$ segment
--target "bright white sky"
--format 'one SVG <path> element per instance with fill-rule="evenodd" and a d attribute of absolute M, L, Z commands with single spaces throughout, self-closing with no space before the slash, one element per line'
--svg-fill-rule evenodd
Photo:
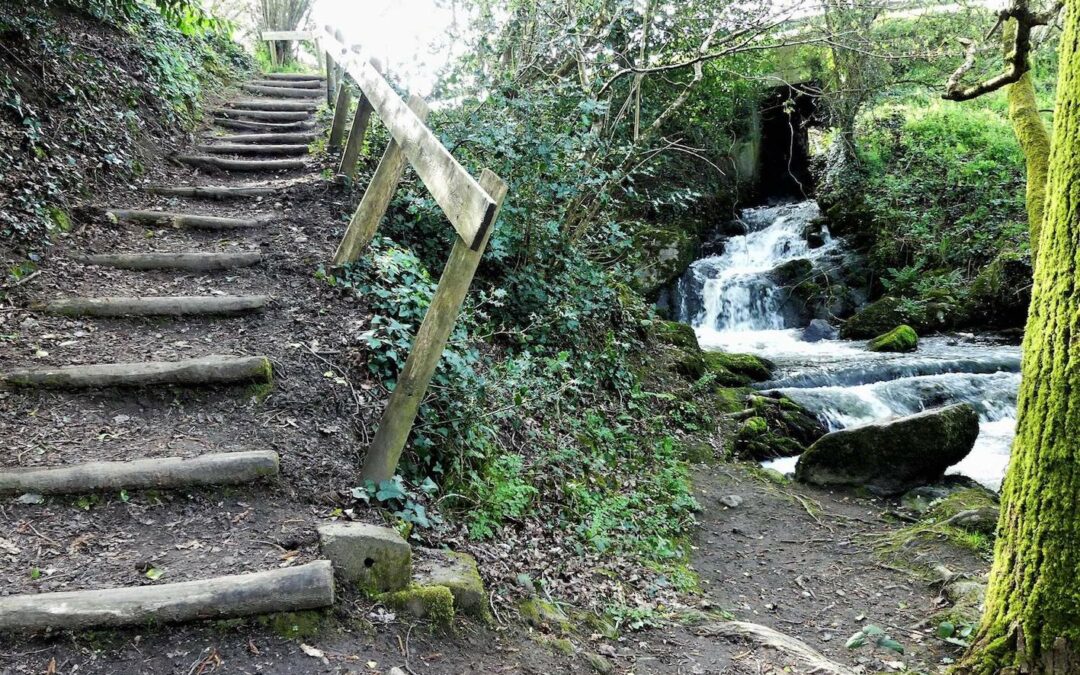
<path fill-rule="evenodd" d="M 319 32 L 328 24 L 343 32 L 348 42 L 359 43 L 373 56 L 379 59 L 389 71 L 401 79 L 412 92 L 424 96 L 431 93 L 440 69 L 449 61 L 453 53 L 445 35 L 453 24 L 454 16 L 450 9 L 436 7 L 432 0 L 316 0 L 312 14 L 313 21 Z"/>

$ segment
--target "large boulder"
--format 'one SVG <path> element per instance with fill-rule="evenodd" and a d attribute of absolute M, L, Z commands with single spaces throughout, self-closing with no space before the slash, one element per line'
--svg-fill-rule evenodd
<path fill-rule="evenodd" d="M 892 352 L 903 353 L 916 351 L 918 344 L 918 336 L 914 329 L 906 325 L 900 325 L 892 330 L 871 340 L 866 347 L 871 351 L 878 352 Z"/>
<path fill-rule="evenodd" d="M 972 406 L 965 403 L 932 410 L 899 419 L 859 426 L 830 433 L 817 440 L 799 459 L 795 476 L 800 481 L 822 486 L 863 486 L 878 495 L 897 495 L 913 488 L 940 480 L 947 468 L 960 461 L 971 451 L 979 432 L 978 414 Z"/>
<path fill-rule="evenodd" d="M 815 319 L 802 331 L 801 340 L 807 342 L 816 342 L 836 339 L 839 335 L 839 330 L 827 321 L 823 319 Z"/>
<path fill-rule="evenodd" d="M 827 430 L 815 416 L 786 396 L 773 391 L 773 393 L 750 395 L 746 409 L 737 416 L 741 421 L 734 438 L 733 448 L 735 455 L 741 459 L 760 461 L 802 454 L 812 444 L 826 434 Z"/>
<path fill-rule="evenodd" d="M 1030 254 L 1007 251 L 998 255 L 993 262 L 982 269 L 971 284 L 968 300 L 972 321 L 997 328 L 1023 327 L 1026 319 L 1032 284 L 1032 270 Z"/>

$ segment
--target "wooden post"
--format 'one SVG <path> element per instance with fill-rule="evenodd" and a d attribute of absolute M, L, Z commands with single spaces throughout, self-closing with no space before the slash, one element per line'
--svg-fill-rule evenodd
<path fill-rule="evenodd" d="M 329 51 L 326 51 L 326 80 L 327 92 L 326 90 L 327 105 L 332 106 L 334 102 L 334 79 L 335 71 L 334 60 Z"/>
<path fill-rule="evenodd" d="M 276 41 L 271 40 L 267 42 L 269 50 L 270 61 L 272 66 L 279 66 L 278 62 L 276 50 Z"/>
<path fill-rule="evenodd" d="M 339 167 L 338 173 L 348 176 L 351 181 L 355 178 L 359 156 L 373 109 L 366 96 L 361 95 Z"/>
<path fill-rule="evenodd" d="M 368 449 L 361 473 L 361 479 L 378 482 L 391 478 L 395 472 L 419 407 L 442 354 L 493 228 L 489 228 L 475 250 L 457 236 L 452 251 L 444 269 L 437 289 L 420 328 L 413 342 L 409 355 L 382 417 L 374 438 Z M 484 169 L 479 183 L 496 204 L 496 219 L 507 190 L 506 184 L 490 170 Z"/>
<path fill-rule="evenodd" d="M 350 89 L 344 77 L 342 77 L 339 83 L 335 111 L 328 143 L 328 149 L 335 152 L 341 148 L 342 141 L 347 117 L 351 109 L 351 104 L 352 98 Z"/>
<path fill-rule="evenodd" d="M 333 259 L 333 264 L 339 265 L 356 260 L 360 253 L 371 241 L 398 185 L 407 161 L 405 154 L 397 142 L 392 139 L 389 143 L 339 246 Z M 409 101 L 409 107 L 422 121 L 426 119 L 428 112 L 427 104 L 420 96 L 412 95 Z"/>

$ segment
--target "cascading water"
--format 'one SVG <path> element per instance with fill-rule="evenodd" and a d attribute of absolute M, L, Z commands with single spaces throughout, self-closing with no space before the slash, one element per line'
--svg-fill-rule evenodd
<path fill-rule="evenodd" d="M 1015 424 L 1016 398 L 1019 385 L 1020 354 L 1019 347 L 976 343 L 973 338 L 935 337 L 921 339 L 918 351 L 911 354 L 886 354 L 867 351 L 864 343 L 839 340 L 802 341 L 802 325 L 794 325 L 782 309 L 788 292 L 775 282 L 775 270 L 800 258 L 816 264 L 843 244 L 826 236 L 812 249 L 803 233 L 819 213 L 813 201 L 743 210 L 739 218 L 747 233 L 726 239 L 722 254 L 696 260 L 680 281 L 676 298 L 680 319 L 694 325 L 703 348 L 755 353 L 773 360 L 778 366 L 777 379 L 760 387 L 780 391 L 818 415 L 830 430 L 916 413 L 929 408 L 960 402 L 970 403 L 980 412 L 981 433 L 971 454 L 953 469 L 996 489 L 1004 475 Z M 783 471 L 791 471 L 797 458 L 785 458 L 769 464 Z"/>

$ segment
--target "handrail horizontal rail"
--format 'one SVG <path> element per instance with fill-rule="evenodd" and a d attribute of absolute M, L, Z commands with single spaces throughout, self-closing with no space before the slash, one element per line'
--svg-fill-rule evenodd
<path fill-rule="evenodd" d="M 471 249 L 476 250 L 481 246 L 497 212 L 496 202 L 452 155 L 397 94 L 367 59 L 356 53 L 358 48 L 349 48 L 330 26 L 326 26 L 326 35 L 322 37 L 323 46 L 339 66 L 352 77 L 400 147 L 411 164 L 462 239 Z"/>
<path fill-rule="evenodd" d="M 315 33 L 311 31 L 263 31 L 260 35 L 261 41 L 314 41 L 316 37 Z"/>

